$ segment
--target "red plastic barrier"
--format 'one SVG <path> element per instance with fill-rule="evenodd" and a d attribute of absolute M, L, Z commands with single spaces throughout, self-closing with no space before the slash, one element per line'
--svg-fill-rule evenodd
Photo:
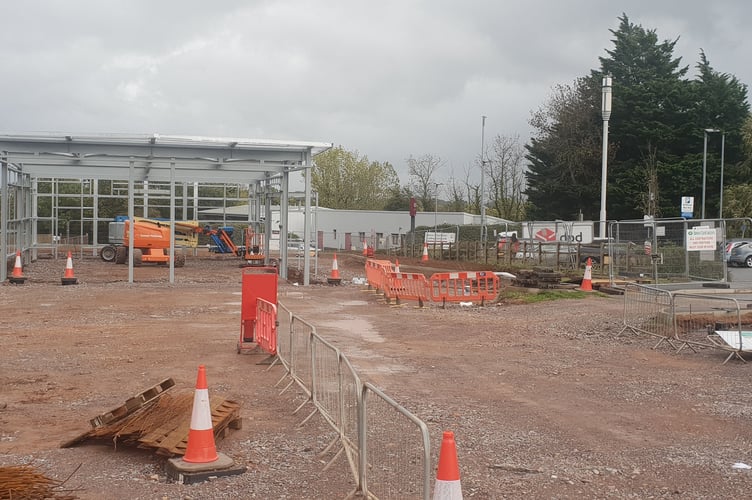
<path fill-rule="evenodd" d="M 255 338 L 258 346 L 270 355 L 276 355 L 277 349 L 277 309 L 276 305 L 259 297 L 257 300 L 257 318 L 255 328 Z"/>
<path fill-rule="evenodd" d="M 495 300 L 498 295 L 500 279 L 491 271 L 478 271 L 476 272 L 464 272 L 436 273 L 429 279 L 429 293 L 432 301 L 445 303 L 450 302 L 479 302 L 483 304 L 486 300 Z"/>
<path fill-rule="evenodd" d="M 418 273 L 402 273 L 390 272 L 386 274 L 386 285 L 384 289 L 384 294 L 388 304 L 392 298 L 396 299 L 398 305 L 401 300 L 416 300 L 422 308 L 424 302 L 428 297 L 428 282 L 424 274 Z"/>
<path fill-rule="evenodd" d="M 258 309 L 257 302 L 259 298 L 277 305 L 277 290 L 278 280 L 277 267 L 247 267 L 242 269 L 241 327 L 240 338 L 238 344 L 238 352 L 245 349 L 252 349 L 256 346 L 247 346 L 243 344 L 256 342 L 256 325 L 258 318 Z"/>

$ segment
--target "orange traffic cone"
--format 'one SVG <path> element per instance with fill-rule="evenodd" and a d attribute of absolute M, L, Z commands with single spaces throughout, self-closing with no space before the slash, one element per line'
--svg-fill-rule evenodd
<path fill-rule="evenodd" d="M 70 251 L 68 251 L 65 271 L 64 275 L 61 279 L 62 285 L 74 285 L 78 283 L 77 278 L 74 276 L 72 260 L 72 256 Z"/>
<path fill-rule="evenodd" d="M 395 262 L 395 267 L 394 272 L 399 273 L 400 273 L 399 261 L 397 258 Z"/>
<path fill-rule="evenodd" d="M 586 265 L 582 282 L 579 290 L 586 291 L 593 291 L 592 284 L 592 261 L 589 256 L 586 262 Z"/>
<path fill-rule="evenodd" d="M 428 244 L 426 243 L 424 243 L 423 253 L 422 254 L 421 261 L 427 261 L 429 260 L 428 253 Z"/>
<path fill-rule="evenodd" d="M 332 268 L 330 276 L 326 281 L 330 284 L 341 284 L 341 279 L 339 275 L 337 259 L 336 252 L 335 252 L 333 257 Z"/>
<path fill-rule="evenodd" d="M 191 421 L 186 451 L 183 457 L 184 462 L 195 463 L 207 463 L 216 461 L 219 457 L 216 451 L 206 376 L 205 366 L 201 364 L 198 368 L 198 373 L 194 398 Z"/>
<path fill-rule="evenodd" d="M 10 283 L 17 284 L 24 284 L 27 278 L 23 275 L 23 271 L 21 259 L 21 254 L 20 250 L 17 250 L 15 258 L 14 268 L 10 277 L 8 278 Z"/>
<path fill-rule="evenodd" d="M 440 450 L 438 468 L 434 491 L 433 500 L 462 500 L 463 497 L 461 488 L 460 477 L 455 441 L 453 432 L 449 431 L 444 432 Z"/>
<path fill-rule="evenodd" d="M 367 256 L 368 252 L 368 246 L 366 240 L 363 240 L 363 256 Z"/>

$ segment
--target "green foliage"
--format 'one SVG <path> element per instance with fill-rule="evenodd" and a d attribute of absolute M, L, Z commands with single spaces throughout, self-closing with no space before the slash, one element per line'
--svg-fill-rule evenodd
<path fill-rule="evenodd" d="M 383 209 L 389 211 L 407 211 L 410 207 L 410 198 L 414 196 L 409 187 L 406 186 L 402 187 L 397 186 L 396 188 L 392 188 L 390 196 L 386 201 Z"/>
<path fill-rule="evenodd" d="M 376 210 L 383 209 L 399 190 L 399 179 L 392 165 L 388 163 L 370 162 L 366 156 L 360 157 L 358 153 L 345 150 L 341 145 L 316 156 L 316 164 L 312 172 L 312 184 L 319 196 L 319 204 L 328 208 L 343 209 Z"/>
<path fill-rule="evenodd" d="M 519 304 L 527 304 L 557 300 L 575 300 L 582 299 L 593 296 L 593 292 L 586 292 L 575 290 L 546 290 L 533 293 L 524 291 L 520 291 L 505 289 L 500 292 L 498 302 L 509 302 Z M 595 294 L 601 296 L 601 294 Z"/>
<path fill-rule="evenodd" d="M 750 121 L 746 86 L 731 75 L 715 71 L 701 51 L 697 77 L 691 81 L 686 78 L 688 70 L 673 54 L 676 40 L 659 41 L 656 32 L 631 23 L 626 15 L 621 15 L 618 30 L 612 30 L 614 47 L 600 60 L 601 68 L 591 72 L 589 78 L 579 78 L 573 87 L 558 87 L 553 99 L 530 121 L 537 132 L 527 147 L 530 170 L 528 174 L 528 195 L 531 205 L 530 216 L 535 219 L 572 218 L 579 209 L 586 218 L 597 220 L 599 215 L 602 129 L 600 79 L 607 74 L 613 76 L 613 105 L 609 122 L 607 215 L 609 219 L 637 219 L 646 214 L 667 217 L 679 217 L 680 197 L 689 195 L 701 200 L 704 129 L 713 128 L 725 132 L 725 186 L 746 181 L 752 168 L 742 148 L 744 120 Z M 706 214 L 717 214 L 720 189 L 720 164 L 721 132 L 708 134 Z"/>
<path fill-rule="evenodd" d="M 530 123 L 538 131 L 526 147 L 529 164 L 527 176 L 527 194 L 530 205 L 529 219 L 576 219 L 581 212 L 585 218 L 598 220 L 599 207 L 601 151 L 599 136 L 601 122 L 594 104 L 596 100 L 596 88 L 592 79 L 579 78 L 572 86 L 557 86 L 549 102 L 534 115 Z"/>

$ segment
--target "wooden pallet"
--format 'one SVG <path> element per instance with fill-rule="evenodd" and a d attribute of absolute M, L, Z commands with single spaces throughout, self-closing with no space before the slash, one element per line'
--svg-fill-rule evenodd
<path fill-rule="evenodd" d="M 93 429 L 61 445 L 64 449 L 90 440 L 97 440 L 145 449 L 153 449 L 157 454 L 170 457 L 185 454 L 189 435 L 192 411 L 191 394 L 175 394 L 168 406 L 172 408 L 169 416 L 161 418 L 159 403 L 142 405 L 128 415 Z M 211 416 L 216 440 L 223 439 L 231 429 L 241 429 L 240 404 L 217 396 L 211 396 L 210 400 Z M 149 428 L 144 428 L 144 422 L 157 422 Z M 159 398 L 160 394 L 153 401 Z"/>
<path fill-rule="evenodd" d="M 123 405 L 108 412 L 100 415 L 90 420 L 91 427 L 95 429 L 104 425 L 112 423 L 131 414 L 148 403 L 161 396 L 163 392 L 176 385 L 172 378 L 168 378 L 156 385 L 125 401 Z"/>
<path fill-rule="evenodd" d="M 180 415 L 175 418 L 166 421 L 160 426 L 138 438 L 138 448 L 154 449 L 158 455 L 166 456 L 185 455 L 190 427 L 190 419 Z M 240 404 L 218 397 L 210 397 L 211 413 L 215 439 L 222 439 L 228 434 L 228 428 L 237 429 L 242 428 L 242 421 L 240 417 Z"/>

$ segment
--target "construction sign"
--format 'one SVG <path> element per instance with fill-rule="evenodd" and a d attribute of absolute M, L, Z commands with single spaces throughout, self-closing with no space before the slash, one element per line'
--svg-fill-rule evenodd
<path fill-rule="evenodd" d="M 545 243 L 577 243 L 588 244 L 593 242 L 594 229 L 592 221 L 555 221 L 553 222 L 532 222 L 527 224 L 523 224 L 522 229 L 523 239 L 539 241 Z"/>

